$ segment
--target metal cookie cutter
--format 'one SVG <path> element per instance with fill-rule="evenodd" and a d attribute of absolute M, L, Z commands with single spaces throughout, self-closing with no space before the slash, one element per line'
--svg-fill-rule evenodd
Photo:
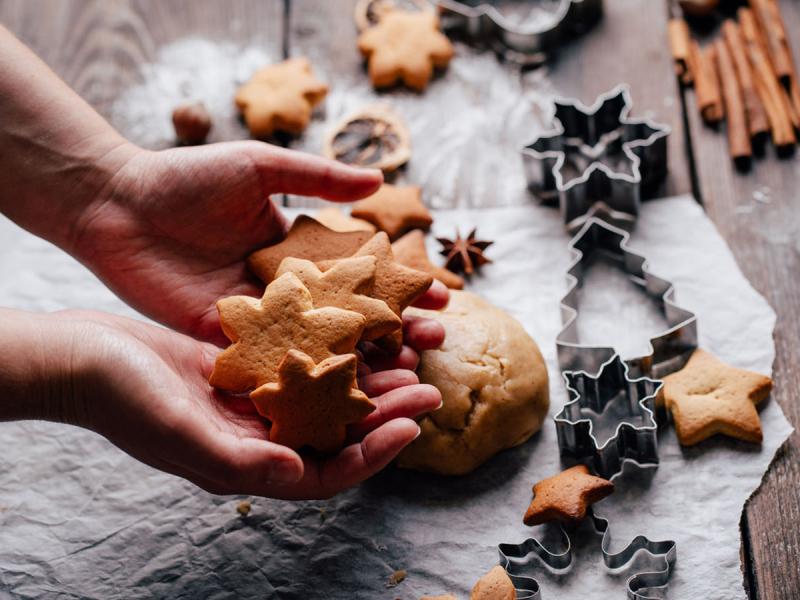
<path fill-rule="evenodd" d="M 573 231 L 579 228 L 587 218 L 596 214 L 625 229 L 631 229 L 637 217 L 642 198 L 654 194 L 667 172 L 667 138 L 672 128 L 647 119 L 628 117 L 632 104 L 628 86 L 620 85 L 600 96 L 590 108 L 573 99 L 555 100 L 556 129 L 539 137 L 521 150 L 529 188 L 544 204 L 559 205 L 567 230 Z"/>
<path fill-rule="evenodd" d="M 648 595 L 648 590 L 662 587 L 668 584 L 677 556 L 676 544 L 673 540 L 652 541 L 643 536 L 638 536 L 619 552 L 610 553 L 611 535 L 608 521 L 589 510 L 588 515 L 597 534 L 602 535 L 601 552 L 606 567 L 613 572 L 619 572 L 629 567 L 636 558 L 639 571 L 628 578 L 626 583 L 627 597 L 631 600 L 654 600 L 655 596 Z M 559 525 L 560 534 L 564 542 L 560 545 L 565 549 L 555 552 L 548 549 L 538 540 L 530 538 L 519 544 L 499 544 L 500 563 L 505 568 L 518 592 L 517 600 L 541 600 L 541 590 L 538 581 L 533 577 L 512 572 L 513 567 L 519 565 L 527 566 L 538 558 L 552 571 L 564 573 L 572 564 L 572 544 L 569 534 Z"/>
<path fill-rule="evenodd" d="M 580 343 L 577 326 L 578 296 L 587 264 L 598 254 L 612 261 L 628 273 L 630 279 L 658 303 L 668 325 L 667 330 L 650 339 L 651 352 L 643 356 L 627 359 L 628 376 L 633 378 L 648 377 L 658 379 L 681 368 L 697 346 L 697 319 L 694 313 L 678 306 L 675 301 L 675 292 L 672 283 L 651 273 L 645 257 L 631 250 L 628 245 L 630 235 L 625 231 L 608 224 L 604 220 L 592 217 L 588 219 L 569 244 L 573 259 L 567 271 L 568 289 L 560 304 L 563 327 L 556 338 L 558 362 L 562 371 L 583 371 L 590 374 L 597 374 L 603 365 L 609 362 L 615 354 L 614 348 L 587 345 Z"/>
<path fill-rule="evenodd" d="M 511 60 L 524 64 L 535 64 L 543 62 L 549 53 L 572 34 L 584 31 L 596 22 L 602 15 L 602 0 L 551 0 L 549 4 L 557 4 L 556 9 L 548 17 L 530 25 L 518 24 L 502 13 L 490 2 L 471 0 L 437 0 L 442 16 L 443 29 L 461 29 L 470 39 L 487 40 L 497 50 Z M 520 2 L 531 10 L 533 2 Z"/>
<path fill-rule="evenodd" d="M 603 365 L 596 376 L 582 371 L 564 372 L 563 376 L 571 399 L 554 418 L 560 451 L 580 459 L 589 460 L 595 472 L 608 480 L 621 471 L 623 462 L 630 460 L 641 466 L 654 466 L 658 464 L 657 424 L 655 418 L 655 399 L 663 384 L 659 381 L 647 378 L 629 379 L 628 367 L 617 354 Z M 610 422 L 612 431 L 604 441 L 599 440 L 597 430 L 600 422 Z"/>

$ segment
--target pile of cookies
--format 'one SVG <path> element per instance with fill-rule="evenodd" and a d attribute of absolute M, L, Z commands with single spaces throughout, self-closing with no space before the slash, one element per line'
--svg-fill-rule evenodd
<path fill-rule="evenodd" d="M 295 449 L 308 446 L 322 452 L 335 452 L 345 444 L 347 425 L 360 421 L 376 408 L 357 387 L 356 372 L 357 363 L 356 348 L 361 341 L 371 341 L 395 353 L 402 347 L 402 311 L 423 294 L 433 283 L 431 275 L 403 266 L 395 260 L 387 233 L 362 231 L 336 232 L 308 216 L 299 216 L 282 242 L 259 250 L 249 257 L 249 268 L 268 285 L 261 299 L 239 296 L 224 298 L 217 303 L 222 330 L 233 343 L 219 355 L 209 380 L 212 386 L 233 393 L 248 393 L 260 414 L 271 421 L 270 440 Z"/>

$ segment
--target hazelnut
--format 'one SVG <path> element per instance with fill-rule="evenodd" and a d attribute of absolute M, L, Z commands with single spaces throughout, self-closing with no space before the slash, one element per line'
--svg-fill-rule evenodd
<path fill-rule="evenodd" d="M 204 143 L 209 132 L 212 126 L 211 117 L 203 103 L 198 102 L 193 104 L 183 104 L 174 109 L 172 115 L 172 119 L 175 130 L 177 141 L 182 144 L 193 145 Z"/>

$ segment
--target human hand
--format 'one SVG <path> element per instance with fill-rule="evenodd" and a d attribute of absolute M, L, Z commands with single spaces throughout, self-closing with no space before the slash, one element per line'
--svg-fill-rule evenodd
<path fill-rule="evenodd" d="M 361 376 L 359 385 L 378 407 L 363 421 L 349 428 L 348 445 L 336 456 L 325 458 L 302 457 L 291 449 L 269 442 L 268 426 L 247 397 L 221 396 L 206 382 L 219 349 L 213 345 L 131 319 L 100 313 L 70 311 L 42 317 L 48 321 L 43 327 L 51 341 L 71 351 L 63 352 L 64 376 L 72 380 L 72 397 L 44 403 L 40 417 L 73 423 L 97 431 L 132 456 L 156 468 L 185 478 L 215 494 L 247 494 L 289 499 L 326 498 L 355 485 L 380 470 L 417 436 L 420 429 L 411 418 L 437 408 L 442 401 L 437 388 L 419 384 L 414 372 L 398 370 Z M 47 393 L 43 396 L 56 399 L 57 394 Z"/>

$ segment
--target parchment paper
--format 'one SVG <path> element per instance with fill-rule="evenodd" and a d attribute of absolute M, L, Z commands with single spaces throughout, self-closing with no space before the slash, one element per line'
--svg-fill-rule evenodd
<path fill-rule="evenodd" d="M 532 531 L 520 522 L 534 482 L 560 470 L 553 422 L 549 418 L 542 431 L 522 447 L 503 453 L 469 476 L 450 479 L 392 469 L 333 500 L 293 503 L 254 498 L 252 514 L 244 519 L 236 513 L 237 498 L 213 497 L 190 484 L 135 462 L 97 435 L 71 427 L 42 423 L 0 424 L 0 597 L 111 598 L 417 598 L 426 593 L 453 592 L 465 598 L 474 581 L 497 561 L 497 543 L 522 541 Z M 646 487 L 637 487 L 618 477 L 616 493 L 598 505 L 598 511 L 610 519 L 616 549 L 638 534 L 678 541 L 678 562 L 666 597 L 676 599 L 745 598 L 739 564 L 739 520 L 744 502 L 756 488 L 773 455 L 791 430 L 778 405 L 770 400 L 761 412 L 764 430 L 763 446 L 714 439 L 688 451 L 681 450 L 670 427 L 661 434 L 661 464 Z M 773 359 L 774 313 L 742 276 L 723 240 L 692 199 L 684 197 L 646 203 L 634 239 L 634 247 L 646 253 L 657 273 L 676 283 L 679 302 L 699 314 L 701 344 L 732 364 L 769 373 Z M 549 364 L 553 415 L 566 399 L 555 362 L 554 337 L 560 327 L 558 301 L 565 288 L 566 238 L 555 210 L 531 206 L 488 210 L 436 211 L 434 233 L 446 235 L 478 224 L 480 235 L 497 241 L 488 254 L 495 261 L 469 287 L 515 315 L 540 345 Z M 81 266 L 56 249 L 3 221 L 0 225 L 0 305 L 36 310 L 79 307 L 133 314 Z M 649 301 L 613 269 L 600 266 L 588 276 L 580 325 L 631 353 L 661 324 Z M 538 569 L 545 599 L 623 598 L 625 575 L 609 576 L 601 565 L 598 539 L 589 536 L 581 543 L 576 564 L 568 575 L 553 579 Z M 387 589 L 387 579 L 396 568 L 408 570 L 406 581 Z"/>

